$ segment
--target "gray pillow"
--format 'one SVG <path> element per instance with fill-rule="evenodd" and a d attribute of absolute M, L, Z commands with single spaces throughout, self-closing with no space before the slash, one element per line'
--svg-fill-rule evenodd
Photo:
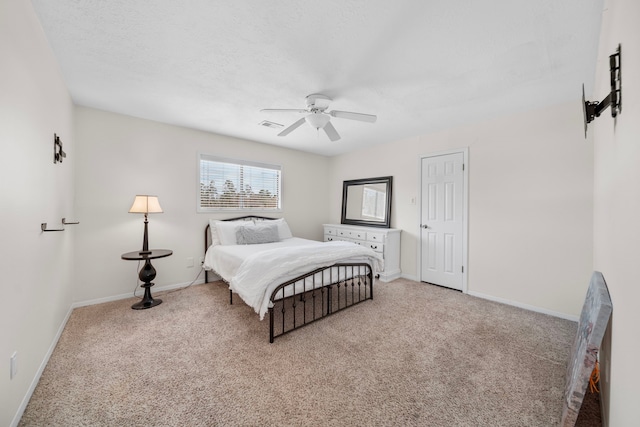
<path fill-rule="evenodd" d="M 258 225 L 253 225 L 239 226 L 236 230 L 236 240 L 238 245 L 253 244 L 257 244 L 277 242 L 280 241 L 277 224 L 260 224 Z"/>

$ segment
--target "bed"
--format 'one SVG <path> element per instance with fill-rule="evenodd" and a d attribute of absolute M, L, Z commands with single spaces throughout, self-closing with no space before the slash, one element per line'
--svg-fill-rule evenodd
<path fill-rule="evenodd" d="M 229 287 L 230 301 L 232 305 L 234 293 L 255 310 L 261 320 L 269 314 L 269 342 L 273 343 L 275 338 L 365 301 L 373 298 L 373 284 L 376 271 L 382 270 L 382 260 L 378 254 L 368 248 L 349 242 L 321 242 L 294 237 L 285 220 L 255 216 L 245 216 L 221 221 L 211 220 L 205 229 L 205 258 L 203 266 L 205 270 L 205 282 L 209 282 L 209 271 L 217 274 Z"/>

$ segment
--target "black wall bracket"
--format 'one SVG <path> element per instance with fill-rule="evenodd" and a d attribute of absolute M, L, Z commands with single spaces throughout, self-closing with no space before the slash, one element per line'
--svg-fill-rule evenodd
<path fill-rule="evenodd" d="M 54 133 L 54 164 L 58 163 L 58 162 L 62 163 L 64 157 L 65 158 L 66 157 L 66 153 L 62 150 L 62 143 L 58 135 Z"/>
<path fill-rule="evenodd" d="M 55 229 L 47 228 L 47 223 L 41 223 L 41 231 L 44 232 L 62 231 L 64 231 L 64 227 Z"/>
<path fill-rule="evenodd" d="M 610 75 L 610 93 L 600 102 L 593 102 L 585 100 L 584 83 L 582 87 L 582 100 L 584 123 L 585 139 L 587 135 L 587 129 L 588 123 L 592 122 L 597 116 L 598 118 L 606 108 L 611 107 L 611 114 L 614 119 L 621 111 L 622 94 L 621 89 L 621 45 L 619 44 L 615 54 L 609 55 Z"/>
<path fill-rule="evenodd" d="M 61 222 L 63 226 L 61 227 L 63 228 L 56 228 L 54 229 L 48 228 L 47 223 L 41 223 L 41 231 L 44 232 L 63 231 L 65 230 L 64 226 L 67 225 L 76 225 L 80 223 L 79 221 L 68 222 L 67 223 L 66 218 L 62 218 Z"/>

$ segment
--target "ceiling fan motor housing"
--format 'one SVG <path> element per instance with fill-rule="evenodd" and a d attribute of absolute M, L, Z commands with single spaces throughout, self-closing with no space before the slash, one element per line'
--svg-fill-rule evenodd
<path fill-rule="evenodd" d="M 306 97 L 306 102 L 307 106 L 310 110 L 325 111 L 329 106 L 332 99 L 324 95 L 320 94 L 311 94 Z"/>

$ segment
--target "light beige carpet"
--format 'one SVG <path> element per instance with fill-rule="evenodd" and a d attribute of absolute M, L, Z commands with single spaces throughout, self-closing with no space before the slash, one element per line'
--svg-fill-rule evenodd
<path fill-rule="evenodd" d="M 227 288 L 220 281 L 158 296 L 165 302 L 149 310 L 130 310 L 133 298 L 74 310 L 19 425 L 24 426 L 315 426 L 555 426 L 560 418 L 566 363 L 576 329 L 576 323 L 468 296 L 455 291 L 401 279 L 376 285 L 373 299 L 268 343 L 268 317 L 263 321 L 238 298 L 229 306 Z"/>

